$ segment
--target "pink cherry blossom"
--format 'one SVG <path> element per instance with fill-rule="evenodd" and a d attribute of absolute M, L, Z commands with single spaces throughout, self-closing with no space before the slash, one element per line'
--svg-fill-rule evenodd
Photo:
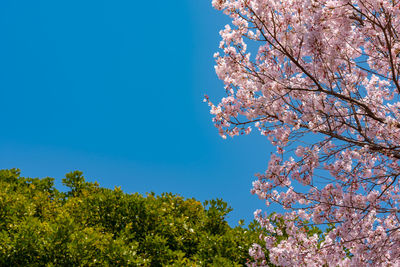
<path fill-rule="evenodd" d="M 270 234 L 261 238 L 268 251 L 270 263 L 283 266 L 400 266 L 400 260 L 400 80 L 400 2 L 384 0 L 212 0 L 213 6 L 230 17 L 231 21 L 221 32 L 220 52 L 215 54 L 217 75 L 225 84 L 226 96 L 216 105 L 207 97 L 214 123 L 222 137 L 248 134 L 254 128 L 267 137 L 276 150 L 271 156 L 265 173 L 258 175 L 251 191 L 268 204 L 279 205 L 287 211 L 277 215 L 284 225 L 278 228 L 270 218 L 257 211 L 254 216 Z M 267 265 L 267 257 L 256 243 L 249 251 L 254 260 L 251 266 Z M 329 228 L 321 234 L 310 234 L 308 228 L 316 226 L 323 230 Z"/>

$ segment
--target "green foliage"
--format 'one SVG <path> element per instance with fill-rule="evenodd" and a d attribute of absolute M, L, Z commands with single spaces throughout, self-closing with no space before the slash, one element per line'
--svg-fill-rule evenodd
<path fill-rule="evenodd" d="M 139 194 L 125 194 L 119 187 L 113 190 L 102 188 L 96 183 L 86 182 L 81 172 L 77 171 L 67 174 L 62 183 L 71 189 L 66 192 L 60 192 L 54 187 L 53 178 L 22 178 L 18 169 L 0 170 L 0 266 L 7 266 L 130 266 L 243 266 L 249 257 L 248 251 L 252 244 L 259 241 L 260 227 L 254 222 L 246 229 L 242 220 L 239 226 L 233 228 L 229 226 L 225 219 L 232 209 L 220 199 L 207 201 L 203 204 L 194 199 L 185 199 L 180 196 L 168 193 L 157 196 L 153 193 L 143 196 Z"/>

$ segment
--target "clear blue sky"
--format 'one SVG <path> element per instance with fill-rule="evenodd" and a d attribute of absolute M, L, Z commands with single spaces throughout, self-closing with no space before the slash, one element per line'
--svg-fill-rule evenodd
<path fill-rule="evenodd" d="M 241 217 L 248 222 L 253 219 L 253 210 L 264 207 L 263 203 L 249 192 L 255 173 L 265 170 L 271 149 L 267 140 L 256 133 L 248 136 L 224 140 L 220 138 L 212 124 L 208 106 L 202 102 L 205 93 L 215 100 L 223 96 L 223 84 L 215 76 L 213 53 L 217 51 L 220 38 L 218 33 L 228 21 L 222 13 L 212 9 L 210 0 L 137 1 L 129 0 L 116 0 L 20 1 L 2 0 L 0 4 L 0 99 L 1 130 L 0 135 L 0 168 L 20 168 L 24 176 L 37 177 L 53 176 L 59 189 L 63 175 L 73 170 L 82 170 L 89 181 L 98 181 L 101 186 L 112 188 L 119 185 L 126 192 L 171 192 L 201 200 L 223 198 L 235 209 L 227 220 L 234 226 Z"/>

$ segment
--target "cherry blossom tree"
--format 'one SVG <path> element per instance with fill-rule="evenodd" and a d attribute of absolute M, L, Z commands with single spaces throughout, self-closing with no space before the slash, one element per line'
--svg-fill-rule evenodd
<path fill-rule="evenodd" d="M 284 266 L 400 266 L 400 190 L 399 186 L 400 166 L 400 1 L 394 0 L 212 0 L 213 6 L 231 18 L 232 22 L 221 31 L 220 53 L 215 54 L 217 75 L 225 84 L 226 96 L 216 105 L 206 96 L 215 124 L 223 138 L 250 133 L 253 127 L 265 135 L 276 149 L 271 155 L 266 172 L 258 175 L 251 192 L 269 204 L 278 205 L 285 210 L 270 217 L 256 210 L 255 217 L 270 234 L 261 237 L 269 253 L 269 260 L 274 264 Z M 260 246 L 255 245 L 249 250 L 254 260 L 253 266 L 268 264 Z M 313 225 L 326 230 L 320 235 L 307 232 Z M 275 220 L 283 221 L 283 231 L 274 224 Z"/>

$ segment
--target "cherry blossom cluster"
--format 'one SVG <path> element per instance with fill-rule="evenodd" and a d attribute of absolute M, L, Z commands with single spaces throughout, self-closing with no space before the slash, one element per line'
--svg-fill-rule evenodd
<path fill-rule="evenodd" d="M 212 0 L 213 6 L 230 17 L 232 22 L 221 31 L 220 52 L 215 54 L 217 75 L 225 84 L 226 96 L 216 105 L 206 96 L 214 122 L 222 138 L 250 133 L 254 128 L 267 137 L 276 150 L 271 156 L 266 172 L 258 175 L 251 192 L 267 203 L 282 206 L 286 212 L 274 215 L 273 220 L 257 211 L 255 217 L 270 234 L 262 236 L 271 263 L 282 266 L 400 266 L 400 96 L 400 1 L 374 0 Z M 266 256 L 257 244 L 249 250 L 254 262 L 252 266 L 267 264 Z M 309 229 L 316 226 L 326 230 L 320 234 L 310 234 Z M 275 227 L 276 218 L 284 222 L 283 229 Z M 283 235 L 282 229 L 286 234 L 286 238 L 277 238 Z"/>

